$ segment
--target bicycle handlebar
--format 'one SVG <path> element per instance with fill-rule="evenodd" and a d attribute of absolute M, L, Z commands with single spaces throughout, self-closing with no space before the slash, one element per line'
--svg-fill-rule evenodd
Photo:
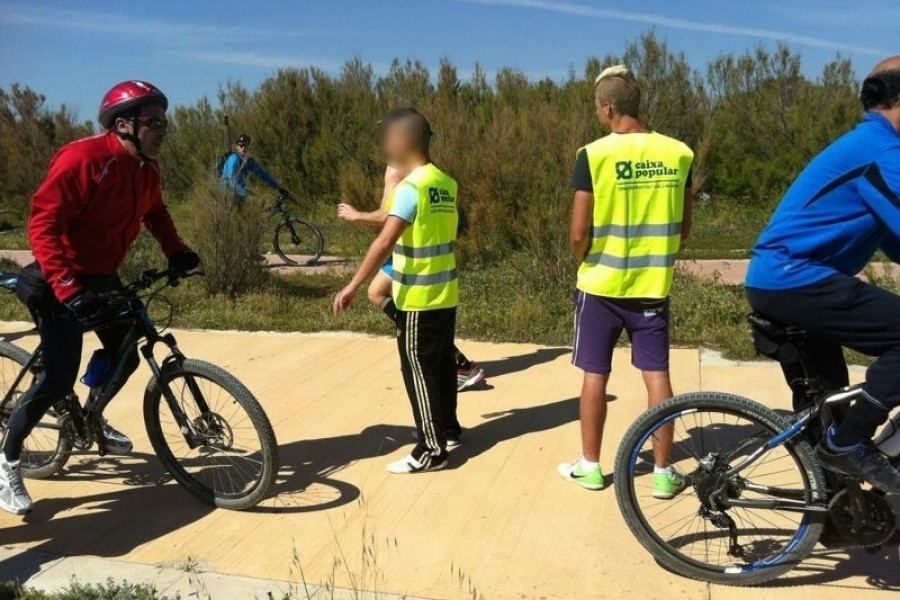
<path fill-rule="evenodd" d="M 158 282 L 166 280 L 160 289 L 166 287 L 177 287 L 183 279 L 204 275 L 201 271 L 184 272 L 171 269 L 160 271 L 152 268 L 143 272 L 141 276 L 119 290 L 106 293 L 107 309 L 97 319 L 85 324 L 85 329 L 92 329 L 112 321 L 129 317 L 136 308 L 135 302 L 139 300 L 139 293 L 150 289 Z"/>
<path fill-rule="evenodd" d="M 148 289 L 158 282 L 163 280 L 167 280 L 163 287 L 176 287 L 180 284 L 181 280 L 191 277 L 204 275 L 199 271 L 187 272 L 168 269 L 161 271 L 154 269 L 150 269 L 143 272 L 139 278 L 122 288 L 123 292 L 134 294 Z"/>

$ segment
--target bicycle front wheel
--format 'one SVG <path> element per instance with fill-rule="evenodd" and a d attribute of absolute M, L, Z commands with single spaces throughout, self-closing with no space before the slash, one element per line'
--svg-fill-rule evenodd
<path fill-rule="evenodd" d="M 234 377 L 219 367 L 200 361 L 189 359 L 164 365 L 159 379 L 150 381 L 145 394 L 144 411 L 145 423 L 152 446 L 166 469 L 187 490 L 201 500 L 213 506 L 235 510 L 243 510 L 254 506 L 267 497 L 277 473 L 278 463 L 278 447 L 272 427 L 262 408 L 249 390 Z"/>
<path fill-rule="evenodd" d="M 315 225 L 305 220 L 298 218 L 290 218 L 279 225 L 276 229 L 273 243 L 276 254 L 287 264 L 294 265 L 311 265 L 316 263 L 324 252 L 324 237 L 320 229 Z"/>
<path fill-rule="evenodd" d="M 43 416 L 24 441 L 20 456 L 20 462 L 23 475 L 28 478 L 37 479 L 47 478 L 61 471 L 71 455 L 72 441 L 66 434 L 52 411 Z M 38 380 L 43 374 L 36 369 L 21 376 L 24 368 L 32 356 L 26 351 L 5 341 L 0 341 L 0 428 L 5 434 L 11 415 L 19 405 L 24 395 Z"/>
<path fill-rule="evenodd" d="M 644 413 L 627 432 L 618 451 L 615 468 L 617 500 L 627 524 L 642 545 L 665 567 L 688 578 L 729 585 L 758 585 L 788 572 L 810 554 L 822 531 L 825 516 L 774 509 L 776 503 L 823 504 L 826 495 L 823 474 L 806 442 L 799 439 L 779 445 L 769 443 L 790 424 L 771 409 L 748 399 L 727 394 L 702 392 L 683 395 L 667 401 Z M 688 485 L 680 494 L 665 500 L 654 489 L 655 451 L 665 456 L 665 445 L 672 440 L 669 464 L 686 477 Z M 729 470 L 758 451 L 762 455 L 735 474 Z M 710 499 L 725 497 L 725 502 Z M 749 507 L 754 500 L 764 501 Z"/>

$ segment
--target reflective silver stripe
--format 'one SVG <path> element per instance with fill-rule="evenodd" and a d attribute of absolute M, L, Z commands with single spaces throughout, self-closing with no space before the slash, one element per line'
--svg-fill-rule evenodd
<path fill-rule="evenodd" d="M 431 285 L 450 282 L 457 278 L 457 269 L 431 274 L 423 274 L 415 275 L 399 273 L 395 267 L 393 274 L 393 280 L 402 285 L 412 286 L 413 285 Z"/>
<path fill-rule="evenodd" d="M 618 257 L 600 253 L 595 254 L 590 254 L 585 258 L 585 263 L 595 265 L 599 265 L 622 270 L 652 267 L 670 267 L 674 266 L 676 259 L 676 255 L 650 255 L 627 257 Z"/>
<path fill-rule="evenodd" d="M 405 246 L 398 244 L 395 247 L 394 252 L 403 256 L 411 258 L 432 258 L 453 253 L 455 248 L 455 242 L 448 243 L 424 247 L 415 247 Z"/>
<path fill-rule="evenodd" d="M 613 224 L 594 227 L 593 232 L 593 237 L 596 238 L 611 236 L 623 238 L 629 238 L 655 236 L 665 236 L 680 235 L 682 228 L 682 223 L 669 223 L 667 224 L 616 225 Z"/>

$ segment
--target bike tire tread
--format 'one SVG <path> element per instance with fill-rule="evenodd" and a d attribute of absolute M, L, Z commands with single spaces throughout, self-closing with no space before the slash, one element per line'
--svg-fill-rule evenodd
<path fill-rule="evenodd" d="M 170 362 L 162 368 L 161 380 L 170 381 L 182 373 L 200 376 L 213 382 L 227 390 L 246 412 L 254 426 L 259 437 L 265 460 L 262 474 L 257 485 L 247 494 L 239 497 L 225 498 L 211 494 L 178 465 L 178 461 L 170 451 L 159 426 L 159 409 L 164 403 L 159 382 L 153 379 L 149 382 L 145 392 L 144 409 L 145 424 L 153 448 L 164 467 L 185 489 L 202 501 L 215 507 L 233 510 L 244 510 L 255 506 L 270 495 L 279 468 L 278 445 L 273 428 L 264 410 L 255 397 L 238 379 L 220 367 L 200 360 L 186 359 L 179 362 Z"/>
<path fill-rule="evenodd" d="M 730 574 L 701 568 L 681 560 L 663 548 L 647 533 L 632 500 L 632 490 L 625 478 L 630 469 L 630 459 L 634 445 L 640 441 L 647 429 L 672 413 L 694 408 L 723 409 L 746 414 L 779 431 L 789 426 L 789 422 L 769 408 L 757 402 L 741 396 L 717 392 L 695 392 L 680 395 L 659 404 L 643 414 L 633 423 L 624 436 L 616 457 L 615 474 L 622 474 L 622 483 L 615 486 L 618 504 L 625 520 L 632 533 L 657 562 L 670 571 L 693 580 L 739 587 L 749 587 L 761 585 L 789 572 L 810 555 L 819 539 L 825 523 L 824 518 L 811 517 L 806 532 L 791 553 L 780 564 L 746 573 Z M 826 486 L 823 471 L 814 458 L 813 450 L 805 440 L 796 440 L 790 443 L 793 452 L 807 475 L 812 492 L 824 497 Z"/>

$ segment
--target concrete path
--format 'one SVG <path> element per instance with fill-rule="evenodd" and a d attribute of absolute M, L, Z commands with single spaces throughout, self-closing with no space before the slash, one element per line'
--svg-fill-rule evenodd
<path fill-rule="evenodd" d="M 489 373 L 488 385 L 460 396 L 460 419 L 468 429 L 464 445 L 453 452 L 450 470 L 415 476 L 390 476 L 383 465 L 407 452 L 411 442 L 410 411 L 402 389 L 393 340 L 348 334 L 314 335 L 186 331 L 177 332 L 181 347 L 190 355 L 220 364 L 236 373 L 262 401 L 279 436 L 282 464 L 276 496 L 254 511 L 241 513 L 213 510 L 195 501 L 161 471 L 143 431 L 140 397 L 148 375 L 143 366 L 106 415 L 136 441 L 132 457 L 101 459 L 91 453 L 74 457 L 63 477 L 29 483 L 38 504 L 27 520 L 0 514 L 0 575 L 52 588 L 74 575 L 88 581 L 113 577 L 154 581 L 161 589 L 185 591 L 198 578 L 216 592 L 207 597 L 230 598 L 229 585 L 249 599 L 297 582 L 431 599 L 531 599 L 578 600 L 608 598 L 682 599 L 756 598 L 763 593 L 771 600 L 816 596 L 817 600 L 888 598 L 887 590 L 900 590 L 900 559 L 896 546 L 877 553 L 823 551 L 767 591 L 723 588 L 679 578 L 660 569 L 626 530 L 611 489 L 593 494 L 560 480 L 555 466 L 578 455 L 577 398 L 580 376 L 569 364 L 568 350 L 523 344 L 462 343 L 465 352 L 477 358 Z M 785 408 L 785 386 L 771 364 L 736 365 L 695 350 L 677 350 L 672 357 L 677 391 L 715 389 L 743 394 Z M 621 433 L 643 409 L 641 377 L 630 368 L 627 349 L 616 353 L 611 391 L 617 398 L 611 406 L 602 461 L 609 472 Z M 34 344 L 25 324 L 5 323 L 0 330 L 26 347 Z"/>
<path fill-rule="evenodd" d="M 748 259 L 691 259 L 689 260 L 680 260 L 676 263 L 679 271 L 704 279 L 730 285 L 743 285 L 749 263 Z M 331 256 L 322 257 L 314 266 L 295 266 L 286 264 L 281 258 L 269 252 L 265 257 L 268 268 L 277 273 L 296 273 L 315 274 L 352 272 L 356 265 L 355 260 Z M 876 277 L 888 277 L 896 280 L 900 275 L 900 266 L 888 263 L 871 263 L 860 277 L 865 280 L 870 269 Z M 24 265 L 34 260 L 29 250 L 0 250 L 0 258 L 7 258 Z"/>

